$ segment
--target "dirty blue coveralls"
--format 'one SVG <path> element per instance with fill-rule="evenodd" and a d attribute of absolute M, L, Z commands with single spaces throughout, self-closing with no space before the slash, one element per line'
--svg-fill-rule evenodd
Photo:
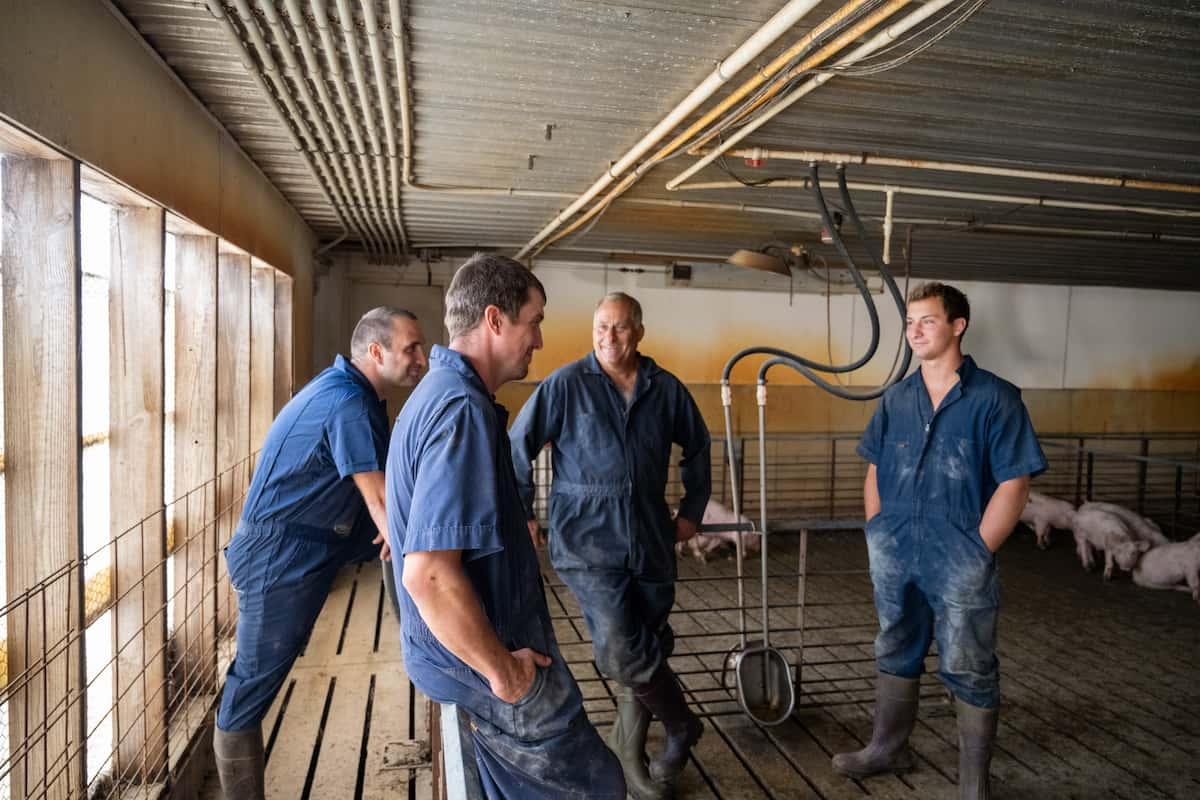
<path fill-rule="evenodd" d="M 664 497 L 673 442 L 682 446 L 680 475 L 685 491 L 678 513 L 699 525 L 711 491 L 710 437 L 706 426 L 686 386 L 648 357 L 641 356 L 634 392 L 629 404 L 602 369 L 593 353 L 548 375 L 526 403 L 510 431 L 515 467 L 527 516 L 533 518 L 534 487 L 531 462 L 547 442 L 552 443 L 553 481 L 549 500 L 550 554 L 556 571 L 578 599 L 592 636 L 595 661 L 603 674 L 628 687 L 647 684 L 661 661 L 670 655 L 674 641 L 667 617 L 673 605 L 676 572 L 674 523 Z"/>
<path fill-rule="evenodd" d="M 511 651 L 527 647 L 552 659 L 550 667 L 538 667 L 531 690 L 513 705 L 496 698 L 485 679 L 444 647 L 430 631 L 402 581 L 404 558 L 392 558 L 401 606 L 402 644 L 406 669 L 413 683 L 435 701 L 460 705 L 470 716 L 477 763 L 488 798 L 524 799 L 625 798 L 624 778 L 617 758 L 607 749 L 584 712 L 581 693 L 557 645 L 545 599 L 537 557 L 527 532 L 526 517 L 517 489 L 505 427 L 508 413 L 494 401 L 469 361 L 459 353 L 435 345 L 430 356 L 430 371 L 410 397 L 397 420 L 388 454 L 387 481 L 388 536 L 394 554 L 461 549 L 463 567 L 499 640 Z"/>
<path fill-rule="evenodd" d="M 994 708 L 999 702 L 999 669 L 995 653 L 999 594 L 996 560 L 978 532 L 984 510 L 1000 482 L 1043 472 L 1047 464 L 1017 387 L 980 368 L 967 356 L 958 370 L 960 381 L 948 393 L 935 413 L 919 369 L 884 395 L 858 446 L 858 454 L 876 466 L 881 511 L 866 524 L 866 537 L 880 631 L 874 644 L 879 671 L 908 679 L 921 675 L 931 640 L 937 640 L 940 678 L 959 699 L 977 707 Z"/>
<path fill-rule="evenodd" d="M 270 427 L 262 447 L 237 529 L 225 551 L 229 576 L 238 595 L 237 654 L 229 668 L 216 722 L 223 731 L 239 731 L 259 725 L 310 633 L 340 566 L 363 557 L 376 532 L 352 475 L 385 469 L 388 427 L 385 405 L 364 375 L 340 354 L 332 366 L 321 372 L 286 404 Z"/>

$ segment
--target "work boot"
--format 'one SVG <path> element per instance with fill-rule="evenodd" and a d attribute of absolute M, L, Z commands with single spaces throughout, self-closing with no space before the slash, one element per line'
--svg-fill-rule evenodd
<path fill-rule="evenodd" d="M 666 733 L 666 742 L 662 754 L 649 764 L 649 774 L 654 781 L 665 784 L 673 782 L 683 770 L 691 748 L 700 738 L 704 730 L 702 721 L 691 712 L 676 677 L 664 660 L 660 664 L 648 683 L 634 689 L 636 698 L 663 723 Z"/>
<path fill-rule="evenodd" d="M 227 732 L 214 725 L 213 746 L 218 774 L 225 800 L 264 800 L 265 788 L 264 774 L 265 766 L 261 729 L 257 727 L 243 731 Z"/>
<path fill-rule="evenodd" d="M 991 800 L 989 770 L 998 723 L 998 709 L 976 707 L 956 698 L 956 711 L 959 735 L 959 800 Z"/>
<path fill-rule="evenodd" d="M 903 678 L 880 672 L 877 679 L 877 696 L 871 740 L 865 748 L 855 752 L 835 754 L 832 760 L 833 769 L 840 774 L 855 778 L 861 778 L 885 772 L 899 773 L 911 770 L 913 766 L 912 756 L 907 747 L 907 741 L 914 727 L 918 708 L 919 679 Z"/>
<path fill-rule="evenodd" d="M 617 692 L 617 715 L 607 740 L 608 747 L 616 754 L 622 765 L 628 794 L 636 800 L 664 800 L 668 796 L 664 786 L 652 780 L 648 772 L 645 748 L 648 727 L 651 716 L 649 711 L 636 697 L 632 688 L 621 686 Z"/>

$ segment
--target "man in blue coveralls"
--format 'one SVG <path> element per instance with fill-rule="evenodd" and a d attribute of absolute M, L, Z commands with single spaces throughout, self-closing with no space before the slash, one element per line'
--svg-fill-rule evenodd
<path fill-rule="evenodd" d="M 414 392 L 397 420 L 387 458 L 388 541 L 403 557 L 392 560 L 400 590 L 403 654 L 408 675 L 420 690 L 436 701 L 456 704 L 468 712 L 481 782 L 489 798 L 564 800 L 572 798 L 625 798 L 625 786 L 618 762 L 587 719 L 577 685 L 557 646 L 505 433 L 508 412 L 493 400 L 499 386 L 526 376 L 534 351 L 542 347 L 540 328 L 546 299 L 541 282 L 520 263 L 498 255 L 476 254 L 456 272 L 446 295 L 446 326 L 451 340 L 448 348 L 433 347 L 430 372 Z"/>
<path fill-rule="evenodd" d="M 917 717 L 919 680 L 931 640 L 937 640 L 940 678 L 955 696 L 959 736 L 959 795 L 965 800 L 989 799 L 989 767 L 998 722 L 999 674 L 996 646 L 999 588 L 995 554 L 1013 530 L 1028 496 L 1030 479 L 1045 470 L 1046 462 L 1017 387 L 978 367 L 961 349 L 961 339 L 969 324 L 970 308 L 963 293 L 951 286 L 931 282 L 916 288 L 908 299 L 906 337 L 922 366 L 883 396 L 857 450 L 870 463 L 864 487 L 867 544 L 880 630 L 875 643 L 878 677 L 873 733 L 870 743 L 860 751 L 835 755 L 833 769 L 853 778 L 913 768 L 907 741 Z"/>
<path fill-rule="evenodd" d="M 676 568 L 674 545 L 695 535 L 711 491 L 710 438 L 707 428 L 686 386 L 637 349 L 644 335 L 641 305 L 627 293 L 615 292 L 601 299 L 593 318 L 593 353 L 548 375 L 524 406 L 510 432 L 514 461 L 532 539 L 540 545 L 540 532 L 533 511 L 534 488 L 531 462 L 547 442 L 552 443 L 553 481 L 549 503 L 551 560 L 558 574 L 577 597 L 593 640 L 594 659 L 600 671 L 619 685 L 617 717 L 607 742 L 620 758 L 630 793 L 639 800 L 665 797 L 704 727 L 690 710 L 668 661 L 674 641 L 667 617 L 673 605 Z M 673 442 L 681 446 L 680 476 L 686 493 L 673 522 L 664 497 Z M 663 722 L 667 736 L 664 752 L 646 768 L 646 731 L 651 712 Z"/>
<path fill-rule="evenodd" d="M 370 542 L 381 546 L 381 558 L 387 559 L 384 475 L 389 424 L 382 394 L 391 389 L 417 384 L 426 366 L 423 335 L 414 315 L 402 309 L 381 306 L 364 314 L 352 334 L 350 360 L 340 356 L 287 403 L 270 427 L 258 459 L 239 524 L 226 550 L 228 573 L 238 595 L 237 654 L 227 673 L 214 731 L 214 748 L 223 795 L 230 800 L 250 800 L 264 797 L 261 722 L 310 633 L 339 567 L 362 556 Z"/>

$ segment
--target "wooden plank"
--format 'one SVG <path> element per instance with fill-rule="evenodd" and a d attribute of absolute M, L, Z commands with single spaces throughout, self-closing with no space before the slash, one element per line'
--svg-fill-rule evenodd
<path fill-rule="evenodd" d="M 296 672 L 292 698 L 283 714 L 283 723 L 266 766 L 266 800 L 296 800 L 302 796 L 318 737 L 331 677 L 326 671 L 315 670 Z"/>
<path fill-rule="evenodd" d="M 356 587 L 349 621 L 346 627 L 341 652 L 338 657 L 339 661 L 351 660 L 356 662 L 371 657 L 380 615 L 380 601 L 383 590 L 383 583 L 380 564 L 376 560 L 358 565 L 356 576 Z M 384 607 L 383 615 L 391 615 L 391 611 Z"/>
<path fill-rule="evenodd" d="M 251 269 L 249 256 L 227 251 L 226 244 L 219 243 L 217 289 L 217 329 L 216 395 L 218 552 L 228 544 L 241 513 L 241 503 L 248 480 L 248 459 L 250 452 L 250 407 Z M 217 625 L 221 636 L 232 636 L 236 612 L 236 597 L 230 585 L 223 557 L 217 560 Z"/>
<path fill-rule="evenodd" d="M 293 393 L 294 372 L 293 323 L 293 278 L 276 270 L 274 285 L 275 296 L 274 303 L 275 323 L 274 327 L 275 347 L 274 398 L 274 410 L 276 415 L 291 397 Z"/>
<path fill-rule="evenodd" d="M 275 294 L 273 269 L 256 266 L 251 270 L 250 388 L 250 419 L 249 446 L 256 450 L 260 449 L 274 416 L 275 368 Z"/>
<path fill-rule="evenodd" d="M 347 610 L 355 582 L 355 565 L 350 565 L 340 570 L 325 601 L 302 654 L 295 663 L 295 668 L 319 668 L 323 669 L 332 667 L 338 644 L 341 638 Z"/>
<path fill-rule="evenodd" d="M 175 338 L 174 483 L 176 498 L 171 510 L 175 544 L 172 647 L 176 655 L 170 702 L 216 690 L 216 621 L 215 588 L 217 549 L 215 534 L 216 494 L 216 412 L 217 238 L 187 235 L 175 239 Z"/>
<path fill-rule="evenodd" d="M 113 628 L 115 661 L 116 733 L 115 775 L 123 782 L 150 783 L 165 776 L 167 753 L 166 703 L 165 536 L 163 501 L 163 395 L 163 264 L 164 214 L 161 208 L 114 207 L 111 216 L 112 250 L 109 296 L 110 341 L 109 416 L 110 521 L 114 545 L 113 593 L 116 603 Z M 138 480 L 119 479 L 137 474 Z"/>
<path fill-rule="evenodd" d="M 362 748 L 371 680 L 370 673 L 360 670 L 343 670 L 336 673 L 336 682 L 328 716 L 324 724 L 319 755 L 309 798 L 354 798 Z M 308 702 L 315 702 L 315 697 Z"/>
<path fill-rule="evenodd" d="M 6 589 L 10 602 L 31 590 L 28 600 L 14 602 L 7 615 L 7 696 L 10 798 L 38 796 L 57 798 L 83 794 L 83 670 L 81 537 L 79 500 L 80 424 L 78 400 L 80 280 L 78 242 L 78 172 L 76 162 L 6 157 L 3 172 L 3 368 L 5 457 Z"/>
<path fill-rule="evenodd" d="M 414 736 L 409 723 L 412 688 L 402 664 L 398 661 L 394 668 L 380 669 L 375 672 L 375 686 L 367 748 L 362 800 L 390 800 L 395 797 L 407 795 L 410 770 L 389 766 L 384 759 L 388 743 L 409 741 Z"/>

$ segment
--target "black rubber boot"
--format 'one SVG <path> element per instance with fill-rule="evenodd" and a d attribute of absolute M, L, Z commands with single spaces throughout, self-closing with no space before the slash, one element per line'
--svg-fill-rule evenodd
<path fill-rule="evenodd" d="M 648 684 L 634 688 L 636 698 L 656 717 L 663 723 L 667 737 L 663 752 L 659 757 L 651 761 L 649 768 L 650 777 L 657 782 L 667 784 L 673 782 L 684 768 L 691 748 L 700 738 L 704 730 L 703 723 L 689 709 L 686 700 L 674 674 L 664 660 L 659 666 Z"/>
<path fill-rule="evenodd" d="M 622 765 L 628 794 L 636 800 L 664 800 L 669 796 L 666 787 L 654 781 L 649 775 L 645 750 L 647 730 L 651 717 L 649 710 L 639 701 L 631 687 L 617 687 L 617 715 L 607 740 L 608 747 L 616 754 Z"/>
<path fill-rule="evenodd" d="M 228 732 L 214 726 L 213 745 L 218 775 L 225 800 L 265 800 L 265 764 L 261 728 L 256 728 L 242 731 Z"/>
<path fill-rule="evenodd" d="M 956 711 L 959 735 L 959 800 L 990 800 L 990 765 L 998 723 L 998 709 L 976 707 L 956 698 Z"/>
<path fill-rule="evenodd" d="M 912 770 L 913 763 L 907 742 L 915 724 L 918 709 L 919 679 L 903 678 L 884 673 L 877 673 L 877 696 L 871 741 L 864 749 L 854 752 L 836 754 L 831 761 L 834 771 L 850 777 L 859 778 L 887 772 L 898 773 Z"/>

